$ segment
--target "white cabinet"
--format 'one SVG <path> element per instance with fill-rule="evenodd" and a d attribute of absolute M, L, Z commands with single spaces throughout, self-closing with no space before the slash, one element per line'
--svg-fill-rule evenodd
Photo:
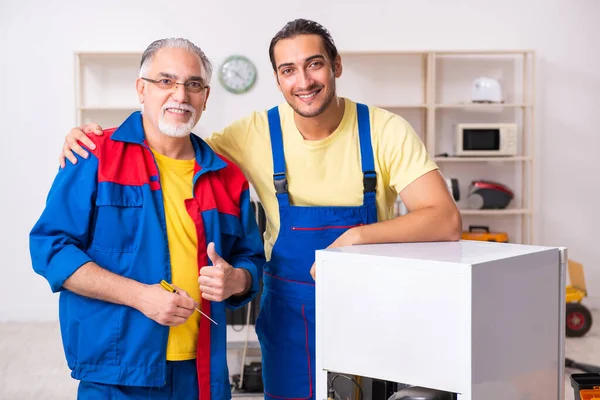
<path fill-rule="evenodd" d="M 316 279 L 316 399 L 326 398 L 327 374 L 368 377 L 460 394 L 457 400 L 502 399 L 562 399 L 564 380 L 564 327 L 566 249 L 561 248 L 470 241 L 365 245 L 317 251 Z"/>

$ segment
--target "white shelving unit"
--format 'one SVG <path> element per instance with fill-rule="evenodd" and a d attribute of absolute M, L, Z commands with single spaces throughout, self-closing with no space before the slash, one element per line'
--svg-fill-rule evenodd
<path fill-rule="evenodd" d="M 465 231 L 471 225 L 486 225 L 493 231 L 507 232 L 512 243 L 533 244 L 533 183 L 534 89 L 535 52 L 527 50 L 485 51 L 340 52 L 344 71 L 337 84 L 338 94 L 392 111 L 407 119 L 420 135 L 445 177 L 459 179 L 461 199 L 458 204 L 463 216 Z M 512 122 L 518 124 L 520 134 L 519 155 L 511 157 L 452 157 L 452 142 L 454 138 L 454 124 L 471 122 Z M 516 195 L 508 208 L 499 210 L 466 209 L 465 199 L 472 181 L 481 179 L 494 181 L 507 185 Z M 498 104 L 470 103 L 472 82 L 481 75 L 497 78 L 501 82 L 504 103 Z M 439 156 L 445 153 L 450 156 Z"/>
<path fill-rule="evenodd" d="M 130 52 L 76 52 L 74 57 L 75 67 L 75 73 L 76 125 L 93 121 L 99 123 L 105 127 L 118 126 L 130 113 L 142 109 L 136 97 L 135 80 L 138 75 L 139 64 L 142 53 Z"/>

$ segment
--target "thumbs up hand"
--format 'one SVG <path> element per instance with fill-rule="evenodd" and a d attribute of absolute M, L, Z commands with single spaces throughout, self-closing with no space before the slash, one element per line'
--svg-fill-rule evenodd
<path fill-rule="evenodd" d="M 239 291 L 237 275 L 236 270 L 216 252 L 214 243 L 210 242 L 207 247 L 207 254 L 213 265 L 211 266 L 205 266 L 200 269 L 200 275 L 198 279 L 199 287 L 203 298 L 212 301 L 222 301 Z"/>
<path fill-rule="evenodd" d="M 214 267 L 224 268 L 227 266 L 232 267 L 216 252 L 214 243 L 210 242 L 207 247 L 207 253 L 208 257 L 211 261 Z"/>

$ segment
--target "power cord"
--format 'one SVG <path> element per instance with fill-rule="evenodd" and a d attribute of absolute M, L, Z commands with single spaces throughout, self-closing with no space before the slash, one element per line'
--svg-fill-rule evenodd
<path fill-rule="evenodd" d="M 360 400 L 363 400 L 364 395 L 362 389 L 355 379 L 352 378 L 342 374 L 336 374 L 329 383 L 328 388 L 328 400 L 335 400 L 335 395 L 336 393 L 334 388 L 334 384 L 335 380 L 339 377 L 342 377 L 348 380 L 353 382 L 356 387 L 358 387 L 360 395 Z"/>
<path fill-rule="evenodd" d="M 240 388 L 243 386 L 244 372 L 246 356 L 248 347 L 250 326 L 249 321 L 250 323 L 251 308 L 252 304 L 251 302 L 247 304 L 246 327 L 246 334 L 242 355 L 241 363 L 240 382 Z"/>
<path fill-rule="evenodd" d="M 565 367 L 571 368 L 574 369 L 578 369 L 584 372 L 591 373 L 596 373 L 596 374 L 600 373 L 600 366 L 593 365 L 581 363 L 568 358 L 565 358 Z"/>

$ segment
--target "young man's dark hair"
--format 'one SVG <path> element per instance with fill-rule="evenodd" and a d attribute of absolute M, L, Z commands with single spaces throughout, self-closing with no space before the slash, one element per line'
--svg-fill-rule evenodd
<path fill-rule="evenodd" d="M 333 68 L 335 64 L 334 62 L 338 54 L 338 52 L 333 39 L 327 29 L 320 24 L 314 21 L 303 19 L 297 19 L 287 23 L 272 39 L 269 48 L 269 56 L 274 71 L 276 71 L 276 65 L 274 57 L 274 47 L 280 40 L 285 39 L 293 38 L 300 35 L 317 35 L 321 37 L 331 63 Z"/>

